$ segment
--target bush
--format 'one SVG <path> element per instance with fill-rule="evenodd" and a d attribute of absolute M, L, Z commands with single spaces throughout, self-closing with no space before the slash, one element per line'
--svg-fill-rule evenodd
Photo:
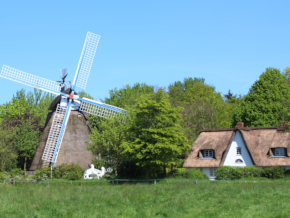
<path fill-rule="evenodd" d="M 17 176 L 22 176 L 23 174 L 23 170 L 22 170 L 19 168 L 14 168 L 16 169 L 12 169 L 9 173 L 9 175 L 13 178 Z"/>
<path fill-rule="evenodd" d="M 53 169 L 53 177 L 55 178 L 59 178 L 73 180 L 81 179 L 83 176 L 85 169 L 84 169 L 76 164 L 74 163 L 66 163 L 68 164 L 63 164 Z"/>
<path fill-rule="evenodd" d="M 276 167 L 268 167 L 263 169 L 262 174 L 263 177 L 271 178 L 276 179 L 285 177 L 284 176 L 284 170 L 283 168 L 279 166 L 274 166 Z"/>
<path fill-rule="evenodd" d="M 261 177 L 262 173 L 262 169 L 260 168 L 256 168 L 253 166 L 247 166 L 249 167 L 245 167 L 243 168 L 243 172 L 244 176 L 242 177 Z"/>
<path fill-rule="evenodd" d="M 35 170 L 36 174 L 35 173 L 36 177 L 41 178 L 46 177 L 50 177 L 50 168 L 48 167 L 42 167 L 41 169 Z"/>
<path fill-rule="evenodd" d="M 4 174 L 5 173 L 0 172 L 0 181 L 3 181 L 5 179 Z"/>
<path fill-rule="evenodd" d="M 232 167 L 228 166 L 222 166 L 216 171 L 215 175 L 217 180 L 237 180 L 243 177 L 243 168 Z"/>
<path fill-rule="evenodd" d="M 172 176 L 178 178 L 192 179 L 201 180 L 209 179 L 207 175 L 199 170 L 195 168 L 190 169 L 182 168 L 177 168 L 172 171 Z"/>

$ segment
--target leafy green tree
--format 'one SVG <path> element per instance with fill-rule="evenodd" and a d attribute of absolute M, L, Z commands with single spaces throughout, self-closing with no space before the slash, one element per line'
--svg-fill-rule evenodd
<path fill-rule="evenodd" d="M 23 117 L 26 112 L 34 113 L 34 115 L 40 122 L 43 126 L 45 124 L 46 118 L 49 111 L 48 109 L 50 105 L 54 98 L 54 95 L 53 95 L 49 93 L 45 93 L 41 90 L 36 89 L 35 88 L 33 93 L 31 92 L 26 93 L 24 89 L 23 89 L 19 91 L 18 90 L 15 96 L 13 96 L 12 100 L 1 106 L 0 107 L 0 119 L 3 120 L 11 120 L 15 118 L 17 116 Z"/>
<path fill-rule="evenodd" d="M 102 120 L 99 125 L 97 129 L 93 129 L 93 133 L 89 136 L 93 142 L 87 146 L 88 150 L 92 151 L 94 155 L 99 155 L 99 154 L 103 157 L 107 156 L 109 158 L 114 161 L 115 176 L 118 176 L 118 165 L 120 161 L 124 161 L 122 154 L 123 149 L 120 145 L 127 140 L 128 136 L 127 137 L 128 132 L 126 131 L 128 122 L 124 122 L 125 118 L 123 114 L 111 120 L 109 119 Z M 123 122 L 120 121 L 123 120 Z"/>
<path fill-rule="evenodd" d="M 183 119 L 182 126 L 186 136 L 190 144 L 192 144 L 202 129 L 215 128 L 226 128 L 230 127 L 231 123 L 231 111 L 229 106 L 223 99 L 220 93 L 215 91 L 215 87 L 205 84 L 204 78 L 186 78 L 183 83 L 179 81 L 169 86 L 169 93 L 171 104 L 175 106 L 180 106 L 184 108 L 181 112 Z"/>
<path fill-rule="evenodd" d="M 278 126 L 280 121 L 286 116 L 289 110 L 287 106 L 286 108 L 284 103 L 289 102 L 290 91 L 290 87 L 287 83 L 287 79 L 278 69 L 272 68 L 267 68 L 265 72 L 260 75 L 259 80 L 256 81 L 250 89 L 249 93 L 245 96 L 239 107 L 236 108 L 233 113 L 233 126 L 238 122 L 244 122 L 244 125 L 248 127 L 253 126 Z"/>
<path fill-rule="evenodd" d="M 9 171 L 16 167 L 17 163 L 17 158 L 18 156 L 15 143 L 15 132 L 13 128 L 6 123 L 8 122 L 1 122 L 0 125 L 0 136 L 1 134 L 0 141 L 0 171 Z"/>
<path fill-rule="evenodd" d="M 203 78 L 196 78 L 196 76 L 193 80 L 190 76 L 189 78 L 185 78 L 183 82 L 179 81 L 173 83 L 168 86 L 168 93 L 170 97 L 170 101 L 173 106 L 182 106 L 186 103 L 184 102 L 188 102 L 188 98 L 187 96 L 189 91 L 195 84 L 200 83 L 204 84 L 205 83 L 205 79 Z"/>
<path fill-rule="evenodd" d="M 166 167 L 180 164 L 182 160 L 182 155 L 186 155 L 190 148 L 184 135 L 181 127 L 179 124 L 181 117 L 180 113 L 181 108 L 172 108 L 169 99 L 168 94 L 161 89 L 158 92 L 150 96 L 144 97 L 137 102 L 130 113 L 129 117 L 131 124 L 128 130 L 130 134 L 130 139 L 122 143 L 123 153 L 128 159 L 135 162 L 139 166 L 144 167 L 147 171 L 146 176 L 148 179 L 150 170 L 151 170 L 157 167 L 163 167 L 165 173 Z"/>
<path fill-rule="evenodd" d="M 103 100 L 103 102 L 122 108 L 127 109 L 131 106 L 135 104 L 137 99 L 147 94 L 153 94 L 154 92 L 154 87 L 152 86 L 147 85 L 144 83 L 137 83 L 132 86 L 128 85 L 127 85 L 120 89 L 115 88 L 114 90 L 109 90 L 110 97 Z"/>
<path fill-rule="evenodd" d="M 15 147 L 17 151 L 19 157 L 18 162 L 19 164 L 23 164 L 24 171 L 26 171 L 26 169 L 27 163 L 31 163 L 32 160 L 36 149 L 39 143 L 41 135 L 43 128 L 40 124 L 39 126 L 39 120 L 34 117 L 34 114 L 31 114 L 28 112 L 21 117 L 22 116 L 17 116 L 11 121 L 7 121 L 8 126 L 10 126 L 14 127 L 15 133 L 14 137 L 15 143 Z"/>

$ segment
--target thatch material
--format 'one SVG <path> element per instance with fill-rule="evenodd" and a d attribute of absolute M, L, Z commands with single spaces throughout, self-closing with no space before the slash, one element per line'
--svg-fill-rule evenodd
<path fill-rule="evenodd" d="M 270 166 L 290 166 L 290 132 L 285 132 L 283 127 L 257 127 L 245 128 L 235 127 L 237 128 L 221 129 L 216 129 L 202 130 L 199 136 L 192 146 L 192 151 L 184 163 L 183 167 L 219 167 L 223 165 L 226 156 L 228 152 L 230 146 L 234 138 L 236 131 L 240 131 L 242 138 L 255 166 L 263 167 Z M 199 158 L 198 152 L 205 149 L 213 149 L 215 153 L 215 158 L 211 159 L 205 159 Z M 273 148 L 279 148 L 287 148 L 287 153 L 286 157 L 272 157 L 270 149 Z"/>
<path fill-rule="evenodd" d="M 84 168 L 88 168 L 91 163 L 91 159 L 93 158 L 93 154 L 85 148 L 86 144 L 86 141 L 90 142 L 91 141 L 88 136 L 90 134 L 90 130 L 87 125 L 86 121 L 82 114 L 76 111 L 72 111 L 70 116 L 62 142 L 56 164 L 54 165 L 59 165 L 65 163 L 73 162 L 79 165 Z M 49 113 L 45 127 L 38 147 L 35 153 L 33 161 L 29 171 L 33 171 L 40 168 L 45 166 L 49 166 L 49 162 L 41 160 L 44 149 L 49 132 L 52 123 L 53 117 L 53 113 Z"/>

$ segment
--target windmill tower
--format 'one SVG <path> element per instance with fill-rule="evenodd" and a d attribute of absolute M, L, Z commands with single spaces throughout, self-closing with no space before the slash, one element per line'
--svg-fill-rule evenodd
<path fill-rule="evenodd" d="M 62 81 L 56 82 L 43 78 L 3 65 L 0 77 L 20 83 L 45 91 L 49 92 L 58 96 L 50 107 L 55 107 L 55 112 L 49 113 L 44 131 L 34 157 L 30 170 L 34 170 L 50 164 L 58 165 L 63 163 L 74 162 L 86 168 L 91 162 L 92 154 L 84 148 L 85 141 L 89 141 L 88 135 L 90 134 L 86 123 L 83 114 L 90 114 L 104 118 L 112 118 L 121 113 L 125 113 L 124 109 L 116 107 L 86 98 L 81 98 L 75 93 L 76 87 L 85 89 L 88 79 L 100 36 L 88 31 L 86 38 L 71 88 L 65 90 L 65 79 L 67 75 L 66 70 L 62 70 Z"/>

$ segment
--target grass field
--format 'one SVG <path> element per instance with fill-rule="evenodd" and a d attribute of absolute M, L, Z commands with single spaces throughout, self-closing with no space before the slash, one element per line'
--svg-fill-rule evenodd
<path fill-rule="evenodd" d="M 106 182 L 88 183 L 71 183 L 50 183 L 50 185 L 38 184 L 27 184 L 23 183 L 13 186 L 9 184 L 0 185 L 0 217 L 210 217 L 290 217 L 290 182 L 265 182 L 259 181 L 255 183 L 251 182 L 209 182 L 205 181 L 196 183 L 188 181 L 186 182 L 169 182 L 163 181 L 156 184 L 127 184 L 111 185 Z"/>

